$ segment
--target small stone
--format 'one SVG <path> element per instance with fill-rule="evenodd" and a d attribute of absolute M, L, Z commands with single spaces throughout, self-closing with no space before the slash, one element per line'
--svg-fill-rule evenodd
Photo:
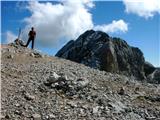
<path fill-rule="evenodd" d="M 22 111 L 16 110 L 14 113 L 18 115 L 22 115 Z"/>
<path fill-rule="evenodd" d="M 108 106 L 105 106 L 105 110 L 108 111 L 109 111 L 109 110 Z"/>
<path fill-rule="evenodd" d="M 31 55 L 29 56 L 36 58 L 42 58 L 44 56 L 37 52 L 33 52 L 29 54 Z"/>
<path fill-rule="evenodd" d="M 146 117 L 146 120 L 156 120 L 156 117 L 152 116 L 154 117 Z M 157 118 L 157 120 L 158 120 L 158 119 Z M 159 120 L 160 120 L 160 119 L 159 118 Z"/>
<path fill-rule="evenodd" d="M 134 92 L 137 94 L 139 93 L 137 92 L 141 89 L 138 87 L 136 87 Z"/>
<path fill-rule="evenodd" d="M 89 84 L 89 80 L 85 78 L 80 78 L 78 79 L 77 79 L 75 84 L 79 85 L 77 86 L 81 88 L 82 88 L 87 86 Z"/>
<path fill-rule="evenodd" d="M 24 97 L 26 100 L 34 100 L 36 98 L 28 93 L 26 93 Z"/>
<path fill-rule="evenodd" d="M 120 92 L 119 90 L 118 94 L 123 95 L 125 94 L 125 91 L 123 87 L 121 87 Z"/>
<path fill-rule="evenodd" d="M 67 76 L 65 74 L 64 76 L 60 76 L 58 79 L 58 81 L 65 81 L 69 80 Z"/>
<path fill-rule="evenodd" d="M 77 104 L 71 101 L 72 102 L 68 102 L 66 103 L 72 107 L 77 107 Z"/>
<path fill-rule="evenodd" d="M 38 90 L 41 92 L 47 92 L 47 90 L 43 84 L 42 85 L 38 87 Z"/>
<path fill-rule="evenodd" d="M 34 53 L 30 53 L 31 58 L 32 57 L 36 57 L 34 55 Z"/>
<path fill-rule="evenodd" d="M 99 109 L 99 106 L 97 106 L 93 108 L 93 114 L 97 114 Z"/>
<path fill-rule="evenodd" d="M 139 115 L 133 112 L 131 112 L 127 114 L 125 118 L 127 119 L 125 120 L 146 120 L 144 119 Z"/>
<path fill-rule="evenodd" d="M 52 119 L 57 117 L 53 114 L 49 114 L 49 118 Z"/>
<path fill-rule="evenodd" d="M 6 117 L 2 115 L 1 114 L 0 119 L 2 120 Z"/>
<path fill-rule="evenodd" d="M 125 81 L 127 82 L 125 83 L 126 85 L 130 85 L 129 81 Z"/>
<path fill-rule="evenodd" d="M 97 101 L 98 105 L 101 106 L 106 106 L 107 105 L 107 101 L 103 98 L 98 98 Z"/>
<path fill-rule="evenodd" d="M 106 120 L 106 118 L 104 117 L 100 117 L 99 120 Z"/>
<path fill-rule="evenodd" d="M 144 98 L 153 102 L 160 102 L 160 96 L 144 96 Z"/>
<path fill-rule="evenodd" d="M 116 101 L 114 102 L 110 102 L 108 103 L 108 107 L 113 109 L 116 113 L 125 112 L 125 108 L 126 110 L 127 108 L 123 103 Z"/>
<path fill-rule="evenodd" d="M 47 78 L 47 80 L 43 83 L 47 86 L 49 86 L 53 84 L 54 83 L 58 82 L 58 80 L 60 76 L 58 75 L 54 72 L 52 73 L 51 71 L 49 78 Z"/>
<path fill-rule="evenodd" d="M 7 58 L 9 59 L 13 59 L 13 55 L 8 55 Z"/>
<path fill-rule="evenodd" d="M 18 104 L 15 104 L 16 107 L 20 107 L 20 104 L 16 103 Z"/>
<path fill-rule="evenodd" d="M 41 115 L 37 114 L 34 114 L 30 117 L 33 118 L 35 120 L 41 120 Z"/>
<path fill-rule="evenodd" d="M 94 85 L 92 88 L 94 89 L 92 90 L 97 90 L 98 89 L 97 86 Z"/>
<path fill-rule="evenodd" d="M 60 85 L 57 83 L 53 84 L 51 84 L 51 88 L 56 88 L 56 86 Z"/>
<path fill-rule="evenodd" d="M 6 116 L 5 114 L 5 118 L 8 119 L 11 117 L 7 114 Z"/>
<path fill-rule="evenodd" d="M 34 110 L 34 107 L 32 106 L 27 106 L 29 107 L 25 106 L 27 108 L 32 111 Z"/>

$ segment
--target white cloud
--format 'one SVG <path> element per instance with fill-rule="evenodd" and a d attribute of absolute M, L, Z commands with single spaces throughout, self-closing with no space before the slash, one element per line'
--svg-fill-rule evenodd
<path fill-rule="evenodd" d="M 105 32 L 110 33 L 125 32 L 124 33 L 128 31 L 128 25 L 125 21 L 121 20 L 116 21 L 114 20 L 113 19 L 112 23 L 108 24 L 100 25 L 95 26 L 94 29 L 96 30 L 100 30 Z"/>
<path fill-rule="evenodd" d="M 30 27 L 33 26 L 34 26 L 37 32 L 37 38 L 36 38 L 39 42 L 40 43 L 44 45 L 56 45 L 57 41 L 64 38 L 69 39 L 73 39 L 77 37 L 82 33 L 87 30 L 93 28 L 92 15 L 89 11 L 89 7 L 93 7 L 92 3 L 87 0 L 83 0 L 83 1 L 80 0 L 76 1 L 70 0 L 68 1 L 63 1 L 63 4 L 59 3 L 60 4 L 54 4 L 49 2 L 45 3 L 40 3 L 36 1 L 29 2 L 28 10 L 33 14 L 29 17 L 25 19 L 25 21 L 27 24 L 25 31 L 29 31 Z M 26 33 L 25 36 L 27 36 Z"/>
<path fill-rule="evenodd" d="M 66 40 L 76 39 L 78 36 L 87 30 L 91 29 L 100 30 L 106 32 L 112 33 L 117 32 L 127 32 L 128 28 L 128 25 L 123 20 L 113 21 L 112 23 L 108 24 L 94 26 L 93 20 L 92 19 L 92 15 L 90 11 L 90 9 L 94 7 L 94 3 L 90 0 L 75 0 L 77 1 L 69 0 L 62 0 L 62 2 L 60 3 L 42 2 L 35 1 L 31 1 L 24 7 L 22 8 L 26 8 L 31 12 L 31 16 L 28 17 L 23 20 L 26 24 L 25 28 L 22 31 L 20 40 L 21 39 L 27 41 L 28 37 L 28 33 L 31 27 L 34 26 L 37 33 L 36 40 L 37 41 L 35 45 L 37 46 L 40 45 L 44 47 L 56 47 L 60 46 L 66 42 Z M 16 34 L 15 36 L 11 31 L 7 31 L 9 32 L 6 32 L 6 39 L 7 43 L 13 42 L 16 38 Z"/>
<path fill-rule="evenodd" d="M 156 13 L 160 14 L 160 0 L 123 0 L 123 2 L 126 8 L 126 12 L 129 13 L 137 14 L 138 16 L 143 17 L 147 19 L 153 17 Z"/>
<path fill-rule="evenodd" d="M 94 24 L 92 19 L 92 15 L 89 10 L 93 7 L 94 7 L 94 3 L 90 0 L 75 0 L 77 1 L 71 0 L 65 0 L 61 3 L 54 4 L 50 2 L 42 3 L 35 1 L 29 2 L 29 4 L 26 8 L 31 12 L 31 16 L 27 18 L 25 18 L 25 23 L 26 21 L 27 25 L 22 35 L 22 39 L 27 39 L 27 34 L 29 30 L 32 26 L 34 26 L 37 32 L 37 36 L 36 40 L 42 45 L 51 46 L 56 46 L 59 41 L 64 39 L 68 40 L 77 38 L 78 36 L 87 30 L 92 29 L 103 30 L 101 31 L 108 32 L 116 32 L 118 31 L 125 32 L 129 29 L 128 28 L 127 24 L 122 20 L 117 21 L 113 21 L 111 24 L 105 25 L 99 25 L 94 27 Z"/>
<path fill-rule="evenodd" d="M 17 37 L 15 34 L 10 31 L 7 31 L 6 34 L 6 42 L 9 43 L 13 42 Z"/>

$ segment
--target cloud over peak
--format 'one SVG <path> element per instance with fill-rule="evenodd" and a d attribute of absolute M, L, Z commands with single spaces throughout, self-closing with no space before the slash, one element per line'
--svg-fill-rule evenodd
<path fill-rule="evenodd" d="M 123 2 L 126 8 L 125 11 L 128 13 L 132 13 L 138 15 L 138 16 L 146 18 L 146 19 L 151 18 L 156 14 L 158 14 L 156 13 L 160 14 L 160 0 L 123 0 Z"/>
<path fill-rule="evenodd" d="M 125 32 L 129 29 L 128 28 L 127 24 L 122 20 L 117 21 L 113 21 L 112 23 L 101 25 L 94 26 L 94 24 L 92 18 L 92 14 L 89 10 L 94 7 L 94 3 L 90 0 L 79 0 L 75 1 L 71 0 L 67 0 L 65 1 L 60 2 L 62 3 L 47 2 L 43 2 L 33 1 L 28 3 L 27 9 L 31 12 L 31 16 L 28 17 L 23 20 L 27 23 L 25 30 L 25 31 L 29 31 L 30 27 L 34 26 L 36 28 L 37 34 L 37 39 L 41 45 L 52 46 L 57 45 L 57 44 L 61 39 L 65 39 L 68 40 L 77 38 L 78 36 L 87 30 L 90 29 L 100 30 L 106 32 L 112 32 L 110 33 L 117 32 Z M 26 33 L 26 34 L 22 36 L 26 36 L 27 32 L 23 32 Z"/>
<path fill-rule="evenodd" d="M 121 19 L 117 21 L 113 20 L 112 23 L 108 24 L 100 25 L 95 26 L 94 30 L 95 28 L 95 30 L 99 30 L 109 33 L 107 32 L 111 33 L 124 32 L 124 33 L 128 31 L 128 24 L 123 20 Z"/>
<path fill-rule="evenodd" d="M 82 2 L 78 1 L 77 0 L 78 4 L 75 4 L 75 2 L 68 1 L 64 1 L 63 4 L 59 3 L 58 4 L 54 4 L 49 2 L 45 3 L 40 3 L 36 1 L 32 2 L 29 2 L 28 10 L 33 14 L 29 17 L 25 19 L 25 20 L 27 24 L 26 29 L 31 28 L 29 27 L 33 26 L 35 27 L 38 34 L 37 37 L 38 40 L 44 44 L 54 44 L 59 39 L 65 38 L 68 39 L 72 39 L 76 37 L 87 29 L 91 29 L 93 26 L 92 20 L 92 16 L 88 11 L 88 6 L 87 6 L 83 4 L 87 2 Z"/>

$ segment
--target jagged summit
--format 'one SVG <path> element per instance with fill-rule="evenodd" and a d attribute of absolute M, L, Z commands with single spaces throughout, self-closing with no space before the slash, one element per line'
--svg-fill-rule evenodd
<path fill-rule="evenodd" d="M 145 79 L 146 79 L 147 75 L 146 74 L 145 72 L 150 72 L 148 73 L 147 74 L 151 74 L 155 69 L 155 68 L 148 65 L 145 61 L 142 51 L 138 48 L 128 45 L 126 41 L 119 38 L 113 38 L 109 36 L 109 35 L 105 33 L 100 31 L 88 30 L 77 38 L 75 41 L 70 41 L 61 49 L 57 52 L 56 56 L 71 60 L 80 63 L 82 63 L 93 68 L 104 70 L 108 72 L 124 74 L 129 76 L 133 76 L 140 80 Z M 146 68 L 150 68 L 150 70 L 146 71 L 147 69 L 144 70 L 144 66 Z"/>

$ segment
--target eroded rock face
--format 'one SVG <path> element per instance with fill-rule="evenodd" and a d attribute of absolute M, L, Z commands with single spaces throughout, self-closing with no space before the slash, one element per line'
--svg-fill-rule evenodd
<path fill-rule="evenodd" d="M 149 62 L 145 62 L 144 67 L 145 75 L 147 76 L 155 71 L 156 68 L 150 63 Z"/>
<path fill-rule="evenodd" d="M 148 77 L 148 81 L 152 83 L 156 83 L 160 84 L 160 68 L 156 68 L 154 72 L 149 75 L 148 75 L 147 79 Z"/>
<path fill-rule="evenodd" d="M 143 79 L 145 78 L 144 71 L 144 59 L 143 54 L 140 49 L 133 47 L 129 46 L 125 41 L 118 38 L 113 38 L 109 37 L 106 33 L 100 31 L 96 31 L 90 30 L 88 31 L 87 31 L 74 41 L 73 40 L 68 42 L 63 48 L 59 50 L 56 56 L 71 60 L 80 63 L 82 63 L 93 68 L 99 69 L 102 70 L 109 72 L 123 73 L 123 74 L 131 76 L 134 76 L 139 79 Z"/>

